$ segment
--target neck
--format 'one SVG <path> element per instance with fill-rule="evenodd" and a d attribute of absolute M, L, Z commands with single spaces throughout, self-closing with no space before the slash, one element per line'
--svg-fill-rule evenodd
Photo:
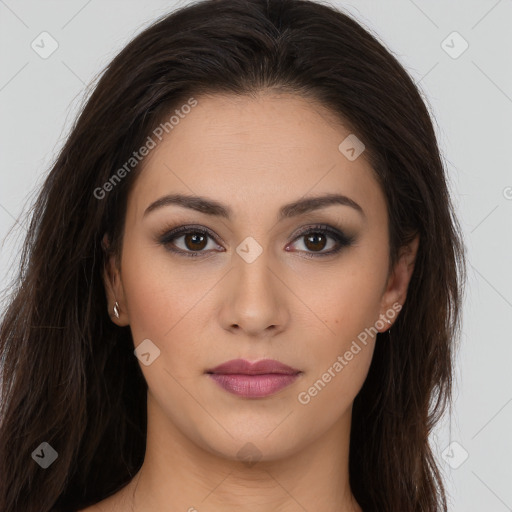
<path fill-rule="evenodd" d="M 348 469 L 351 410 L 337 422 L 321 438 L 312 440 L 289 455 L 271 460 L 263 456 L 253 444 L 247 443 L 234 459 L 214 453 L 191 439 L 190 432 L 186 436 L 164 415 L 154 410 L 148 416 L 148 426 L 146 452 L 144 462 L 136 476 L 121 492 L 122 506 L 118 509 L 136 512 L 162 512 L 172 510 L 187 512 L 233 512 L 241 510 L 248 512 L 300 512 L 318 510 L 329 512 L 362 512 L 350 491 Z"/>

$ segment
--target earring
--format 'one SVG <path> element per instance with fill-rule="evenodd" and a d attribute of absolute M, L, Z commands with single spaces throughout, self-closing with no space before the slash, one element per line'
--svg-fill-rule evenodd
<path fill-rule="evenodd" d="M 117 301 L 116 301 L 114 306 L 113 308 L 113 312 L 115 317 L 118 318 L 120 317 L 119 312 L 119 305 Z"/>

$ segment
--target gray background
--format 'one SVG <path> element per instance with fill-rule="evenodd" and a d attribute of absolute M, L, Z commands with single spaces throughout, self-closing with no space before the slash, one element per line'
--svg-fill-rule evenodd
<path fill-rule="evenodd" d="M 351 13 L 394 53 L 417 82 L 434 118 L 440 146 L 449 172 L 450 184 L 468 249 L 468 291 L 465 302 L 462 345 L 457 364 L 454 415 L 437 428 L 432 437 L 447 482 L 452 512 L 512 510 L 512 428 L 512 347 L 509 322 L 512 317 L 512 275 L 510 271 L 512 195 L 512 181 L 510 147 L 512 140 L 511 0 L 457 2 L 397 0 L 383 2 L 364 0 L 330 3 Z M 8 265 L 15 265 L 26 222 L 18 217 L 26 211 L 49 166 L 64 141 L 88 84 L 123 46 L 157 16 L 189 2 L 155 0 L 137 1 L 74 0 L 68 1 L 0 0 L 0 241 L 0 288 L 7 286 Z M 51 34 L 60 47 L 44 60 L 30 46 L 44 30 Z M 17 230 L 5 240 L 8 231 L 14 224 Z M 470 47 L 459 56 L 466 40 Z M 461 36 L 449 36 L 455 31 Z"/>

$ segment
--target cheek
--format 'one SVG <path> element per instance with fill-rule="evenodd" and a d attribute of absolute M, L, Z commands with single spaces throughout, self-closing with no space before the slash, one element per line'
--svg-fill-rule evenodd
<path fill-rule="evenodd" d="M 123 267 L 123 282 L 126 305 L 129 316 L 129 320 L 135 344 L 139 341 L 139 337 L 160 339 L 167 329 L 168 331 L 179 318 L 179 307 L 180 301 L 172 300 L 172 296 L 176 294 L 176 288 L 169 283 L 168 276 L 162 275 L 161 269 L 156 266 L 139 261 L 135 254 L 130 256 Z M 164 284 L 164 279 L 167 285 Z"/>
<path fill-rule="evenodd" d="M 376 339 L 382 290 L 385 281 L 387 260 L 381 254 L 361 251 L 346 258 L 329 274 L 315 276 L 316 287 L 312 287 L 314 280 L 302 279 L 300 286 L 304 286 L 300 293 L 307 298 L 308 307 L 316 314 L 309 316 L 309 333 L 313 328 L 318 334 L 316 344 L 305 346 L 303 357 L 307 356 L 310 363 L 309 374 L 300 390 L 304 392 L 304 402 L 315 403 L 326 410 L 331 410 L 333 415 L 339 414 L 354 399 L 364 382 L 372 359 Z"/>
<path fill-rule="evenodd" d="M 189 379 L 186 369 L 195 368 L 200 372 L 204 369 L 198 367 L 197 354 L 201 353 L 200 338 L 197 334 L 197 318 L 206 316 L 207 301 L 204 296 L 207 290 L 213 286 L 215 279 L 210 275 L 211 282 L 198 277 L 194 273 L 180 271 L 164 251 L 157 251 L 153 248 L 145 249 L 143 245 L 132 244 L 133 250 L 126 252 L 126 257 L 123 261 L 123 285 L 130 326 L 135 347 L 148 338 L 160 349 L 160 364 L 165 363 L 165 367 L 174 375 Z"/>
<path fill-rule="evenodd" d="M 164 265 L 160 258 L 151 255 L 151 250 L 143 245 L 126 239 L 122 265 L 122 278 L 125 302 L 135 346 L 144 339 L 149 338 L 161 348 L 161 343 L 166 335 L 183 315 L 183 297 L 180 297 L 178 278 L 169 272 L 169 268 Z"/>
<path fill-rule="evenodd" d="M 296 289 L 312 313 L 310 324 L 317 324 L 318 332 L 322 332 L 322 337 L 327 338 L 327 346 L 337 346 L 340 350 L 346 342 L 356 337 L 367 329 L 371 328 L 379 318 L 383 288 L 386 276 L 385 267 L 376 263 L 374 259 L 366 257 L 359 253 L 354 253 L 340 262 L 340 264 L 326 272 L 316 272 L 314 275 L 303 277 L 295 283 Z"/>
<path fill-rule="evenodd" d="M 123 285 L 132 336 L 135 348 L 144 340 L 149 339 L 161 353 L 148 365 L 139 363 L 151 394 L 177 425 L 181 419 L 176 415 L 175 408 L 186 417 L 199 414 L 197 409 L 186 390 L 193 389 L 197 382 L 197 375 L 202 373 L 204 369 L 198 362 L 198 356 L 201 352 L 198 339 L 194 317 L 197 313 L 201 314 L 201 298 L 204 294 L 204 288 L 191 286 L 190 275 L 188 281 L 184 274 L 173 270 L 172 263 L 166 255 L 155 255 L 154 249 L 145 251 L 143 246 L 137 247 L 134 243 L 132 251 L 126 253 L 126 257 L 123 261 Z"/>
<path fill-rule="evenodd" d="M 304 385 L 299 389 L 297 400 L 303 409 L 305 419 L 318 422 L 321 417 L 324 426 L 333 424 L 349 411 L 367 376 L 374 349 L 374 342 L 370 342 L 365 345 L 358 342 L 359 347 L 353 346 L 349 347 L 350 360 L 346 359 L 347 350 L 339 354 L 335 353 L 326 359 L 325 363 L 319 366 L 317 372 L 304 381 Z"/>
<path fill-rule="evenodd" d="M 303 358 L 308 361 L 308 371 L 297 397 L 299 403 L 306 407 L 310 417 L 321 417 L 327 422 L 333 422 L 348 409 L 364 383 L 372 360 L 377 334 L 375 325 L 379 317 L 379 288 L 374 278 L 367 273 L 354 272 L 337 281 L 337 286 L 332 285 L 325 293 L 310 298 L 311 309 L 319 312 L 318 316 L 323 324 L 321 336 L 317 336 L 317 342 L 304 346 Z"/>

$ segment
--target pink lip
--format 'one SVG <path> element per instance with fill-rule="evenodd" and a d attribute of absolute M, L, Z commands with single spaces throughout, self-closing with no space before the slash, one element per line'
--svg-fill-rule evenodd
<path fill-rule="evenodd" d="M 294 382 L 301 372 L 301 371 L 274 360 L 266 359 L 252 363 L 246 360 L 240 359 L 235 359 L 222 364 L 206 372 L 217 384 L 227 391 L 239 396 L 250 398 L 256 398 L 265 397 L 273 394 Z"/>

